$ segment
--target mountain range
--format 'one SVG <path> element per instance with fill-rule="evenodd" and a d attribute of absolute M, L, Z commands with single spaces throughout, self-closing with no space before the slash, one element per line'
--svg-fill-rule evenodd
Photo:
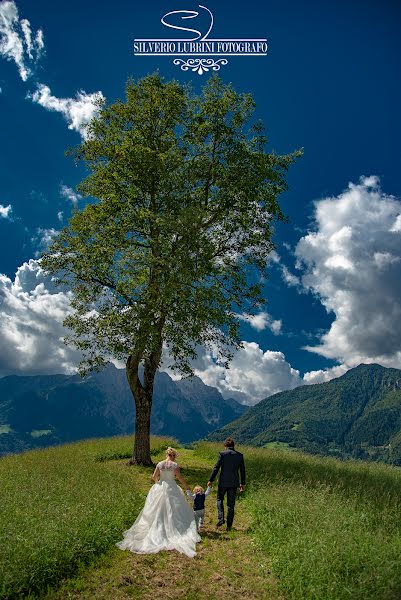
<path fill-rule="evenodd" d="M 341 458 L 360 458 L 368 460 L 380 460 L 401 466 L 401 370 L 383 367 L 376 364 L 361 364 L 339 377 L 328 382 L 298 387 L 294 389 L 278 393 L 263 400 L 237 419 L 209 435 L 208 440 L 219 441 L 230 435 L 238 442 L 258 446 L 285 446 L 300 449 L 311 453 L 335 456 Z"/>
<path fill-rule="evenodd" d="M 118 369 L 109 363 L 101 373 L 91 373 L 84 378 L 77 375 L 6 376 L 0 380 L 0 455 L 87 438 L 129 434 L 134 432 L 135 404 L 127 382 L 125 369 Z M 210 432 L 243 414 L 248 408 L 231 399 L 225 399 L 217 389 L 206 385 L 197 377 L 175 381 L 165 372 L 158 372 L 155 379 L 151 427 L 152 434 L 173 436 L 184 443 L 205 437 Z"/>
<path fill-rule="evenodd" d="M 303 386 L 268 397 L 250 409 L 231 399 L 224 399 L 217 389 L 206 385 L 197 377 L 176 381 L 165 372 L 158 372 L 155 380 L 151 427 L 152 434 L 170 435 L 185 443 L 206 437 L 212 441 L 221 441 L 231 434 L 237 442 L 257 446 L 297 448 L 310 453 L 346 458 L 380 460 L 401 466 L 401 370 L 388 368 L 373 364 L 362 364 L 340 377 L 325 383 Z M 126 379 L 125 371 L 110 364 L 102 372 L 90 374 L 84 378 L 77 375 L 8 376 L 0 379 L 0 455 L 93 437 L 106 437 L 114 435 L 134 434 L 135 404 Z"/>

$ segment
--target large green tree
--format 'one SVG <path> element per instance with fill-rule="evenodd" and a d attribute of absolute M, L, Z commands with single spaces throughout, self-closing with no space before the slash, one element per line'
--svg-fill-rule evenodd
<path fill-rule="evenodd" d="M 175 81 L 166 81 L 157 73 L 135 82 L 129 79 L 126 85 L 126 100 L 108 104 L 99 100 L 98 113 L 88 126 L 85 141 L 69 152 L 77 159 L 85 162 L 89 174 L 78 186 L 79 193 L 94 199 L 81 210 L 75 210 L 68 226 L 63 228 L 41 259 L 43 269 L 72 291 L 72 312 L 63 323 L 71 330 L 65 341 L 82 351 L 81 373 L 101 369 L 111 357 L 125 360 L 127 377 L 136 405 L 136 423 L 133 462 L 151 465 L 149 438 L 154 377 L 161 362 L 163 347 L 167 348 L 174 368 L 184 375 L 192 372 L 191 363 L 200 347 L 217 349 L 219 361 L 227 367 L 234 350 L 240 347 L 238 313 L 253 313 L 263 302 L 256 274 L 265 271 L 266 260 L 273 247 L 272 234 L 275 220 L 284 218 L 277 199 L 286 188 L 286 171 L 299 152 L 283 156 L 265 152 L 266 141 L 261 124 L 251 122 L 255 103 L 250 95 L 238 93 L 216 76 L 209 79 L 199 95 Z"/>

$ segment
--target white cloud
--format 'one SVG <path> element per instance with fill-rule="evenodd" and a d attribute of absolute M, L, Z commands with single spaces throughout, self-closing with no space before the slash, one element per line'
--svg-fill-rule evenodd
<path fill-rule="evenodd" d="M 283 280 L 290 286 L 295 287 L 299 286 L 301 282 L 299 278 L 295 275 L 289 271 L 289 270 L 285 265 L 281 265 L 281 272 Z"/>
<path fill-rule="evenodd" d="M 78 201 L 78 200 L 82 199 L 82 196 L 74 191 L 73 189 L 61 183 L 60 188 L 60 195 L 65 198 L 72 202 L 73 205 L 77 205 Z"/>
<path fill-rule="evenodd" d="M 315 203 L 315 229 L 299 240 L 295 252 L 299 266 L 303 267 L 302 285 L 318 297 L 328 312 L 334 314 L 334 321 L 317 346 L 307 346 L 308 350 L 339 362 L 340 366 L 325 372 L 334 376 L 337 368 L 339 372 L 363 362 L 368 363 L 376 362 L 389 367 L 401 367 L 401 231 L 400 223 L 401 201 L 393 196 L 387 195 L 380 189 L 378 177 L 365 177 L 357 184 L 350 183 L 347 189 L 337 197 L 323 199 Z M 327 376 L 318 371 L 314 374 L 306 374 L 305 379 L 309 381 Z"/>
<path fill-rule="evenodd" d="M 251 327 L 258 331 L 262 331 L 268 328 L 276 335 L 281 334 L 282 320 L 274 320 L 267 312 L 261 312 L 256 315 L 242 314 L 237 316 L 238 318 L 249 323 Z"/>
<path fill-rule="evenodd" d="M 17 6 L 13 0 L 0 0 L 0 56 L 16 63 L 21 78 L 25 83 L 32 74 L 32 69 L 44 52 L 43 30 L 38 29 L 35 34 L 31 29 L 30 22 L 26 19 L 20 19 Z M 36 103 L 49 110 L 61 113 L 67 121 L 69 129 L 77 131 L 82 137 L 86 137 L 85 128 L 99 108 L 95 105 L 98 99 L 104 99 L 102 92 L 87 93 L 82 90 L 78 91 L 75 98 L 59 98 L 53 95 L 49 87 L 40 82 L 33 93 L 29 92 L 26 97 Z"/>
<path fill-rule="evenodd" d="M 56 288 L 49 278 L 45 277 L 37 262 L 32 259 L 18 268 L 14 281 L 4 275 L 0 275 L 0 346 L 2 350 L 0 357 L 0 375 L 15 374 L 39 374 L 74 373 L 80 358 L 78 351 L 64 345 L 62 339 L 66 332 L 62 325 L 63 319 L 70 313 L 70 294 Z"/>
<path fill-rule="evenodd" d="M 280 257 L 276 251 L 274 250 L 272 250 L 269 254 L 267 258 L 267 264 L 276 264 L 280 262 Z"/>
<path fill-rule="evenodd" d="M 58 231 L 53 228 L 38 228 L 37 232 L 40 238 L 41 243 L 45 246 L 48 246 L 53 239 L 58 233 Z"/>
<path fill-rule="evenodd" d="M 36 34 L 35 39 L 36 46 L 38 54 L 41 55 L 43 54 L 44 48 L 43 31 L 39 29 Z"/>
<path fill-rule="evenodd" d="M 59 232 L 53 228 L 37 228 L 36 235 L 31 238 L 31 242 L 33 242 L 37 247 L 35 254 L 35 258 L 39 258 L 42 251 L 46 250 L 54 238 Z"/>
<path fill-rule="evenodd" d="M 85 126 L 88 124 L 99 109 L 96 102 L 104 97 L 101 91 L 91 93 L 87 93 L 82 90 L 78 91 L 75 98 L 59 98 L 51 94 L 50 88 L 46 85 L 41 83 L 33 94 L 28 93 L 27 97 L 48 110 L 58 112 L 63 115 L 68 123 L 68 128 L 77 131 L 82 137 L 86 137 Z"/>
<path fill-rule="evenodd" d="M 3 58 L 13 61 L 17 66 L 21 79 L 25 82 L 32 73 L 31 67 L 38 61 L 44 50 L 43 34 L 40 29 L 33 35 L 31 29 L 30 22 L 26 19 L 19 19 L 18 8 L 13 0 L 3 0 L 0 4 L 0 54 Z"/>
<path fill-rule="evenodd" d="M 0 204 L 0 218 L 11 219 L 11 217 L 10 215 L 12 211 L 12 205 L 4 206 Z"/>
<path fill-rule="evenodd" d="M 193 363 L 194 373 L 202 379 L 205 384 L 215 387 L 227 398 L 231 397 L 245 404 L 253 405 L 268 396 L 281 391 L 294 388 L 304 383 L 301 378 L 299 372 L 291 367 L 282 352 L 268 351 L 263 351 L 257 343 L 243 341 L 243 348 L 236 351 L 228 369 L 216 363 L 216 354 L 206 352 L 202 348 L 198 348 L 198 357 Z M 180 378 L 177 374 L 172 373 L 170 367 L 172 362 L 166 347 L 163 354 L 162 370 L 166 371 L 174 378 Z"/>
<path fill-rule="evenodd" d="M 341 376 L 347 372 L 351 368 L 344 364 L 342 364 L 327 369 L 321 370 L 311 371 L 304 374 L 303 379 L 303 384 L 314 384 L 326 382 Z"/>
<path fill-rule="evenodd" d="M 276 251 L 272 251 L 267 262 L 268 265 L 276 264 L 281 272 L 282 279 L 289 286 L 301 288 L 301 282 L 299 278 L 295 275 L 291 273 L 287 266 L 281 262 L 281 258 Z M 292 254 L 291 246 L 284 241 L 283 245 L 287 250 L 289 252 Z"/>
<path fill-rule="evenodd" d="M 29 21 L 27 19 L 23 19 L 19 22 L 24 35 L 26 47 L 26 52 L 30 60 L 38 60 L 42 54 L 44 49 L 43 33 L 42 30 L 38 30 L 33 40 L 32 38 L 32 33 Z"/>
<path fill-rule="evenodd" d="M 392 232 L 401 232 L 401 214 L 399 214 L 396 219 L 390 230 Z"/>
<path fill-rule="evenodd" d="M 63 211 L 58 211 L 57 216 L 58 219 L 61 223 L 63 220 Z"/>
<path fill-rule="evenodd" d="M 27 53 L 30 59 L 33 59 L 32 48 L 32 39 L 30 26 L 29 21 L 25 19 L 21 19 L 20 24 L 22 30 L 25 38 L 26 49 L 26 53 Z"/>

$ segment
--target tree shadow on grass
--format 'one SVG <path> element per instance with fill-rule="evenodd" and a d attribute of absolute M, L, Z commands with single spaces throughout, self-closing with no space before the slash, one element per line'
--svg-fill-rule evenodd
<path fill-rule="evenodd" d="M 223 537 L 225 536 L 221 535 L 227 532 L 223 531 L 222 531 L 210 529 L 203 529 L 200 535 L 202 539 L 206 539 L 216 541 L 214 540 L 219 540 Z"/>
<path fill-rule="evenodd" d="M 183 476 L 189 483 L 192 482 L 195 486 L 195 484 L 200 485 L 205 488 L 209 479 L 212 469 L 203 468 L 195 467 L 181 467 L 181 472 Z"/>

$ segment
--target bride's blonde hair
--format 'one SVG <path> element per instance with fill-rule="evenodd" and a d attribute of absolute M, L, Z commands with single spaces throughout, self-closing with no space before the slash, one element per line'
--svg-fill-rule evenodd
<path fill-rule="evenodd" d="M 171 457 L 174 459 L 177 455 L 177 451 L 173 448 L 172 447 L 168 447 L 166 451 L 166 456 Z"/>

